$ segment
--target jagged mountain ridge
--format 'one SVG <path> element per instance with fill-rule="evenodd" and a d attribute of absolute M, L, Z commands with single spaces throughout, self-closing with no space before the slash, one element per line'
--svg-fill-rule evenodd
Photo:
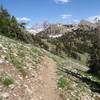
<path fill-rule="evenodd" d="M 72 32 L 76 30 L 80 29 L 88 31 L 94 30 L 97 26 L 96 23 L 93 23 L 89 21 L 85 20 L 81 20 L 80 23 L 76 24 L 51 24 L 47 25 L 46 29 L 43 25 L 39 26 L 41 25 L 38 26 L 40 27 L 36 26 L 32 28 L 27 30 L 28 31 L 33 34 L 36 35 L 42 35 L 40 36 L 45 35 L 47 35 L 45 36 L 56 38 L 56 37 L 60 37 L 66 33 L 68 32 Z"/>

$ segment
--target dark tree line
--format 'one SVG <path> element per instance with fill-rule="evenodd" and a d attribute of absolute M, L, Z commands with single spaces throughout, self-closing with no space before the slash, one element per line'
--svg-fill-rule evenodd
<path fill-rule="evenodd" d="M 92 73 L 97 74 L 99 77 L 100 79 L 100 36 L 99 38 L 100 32 L 99 34 L 100 30 L 99 32 L 100 27 L 97 27 L 97 32 L 93 34 L 92 33 L 91 41 L 91 45 L 89 53 L 90 57 L 88 61 L 88 65 L 90 69 L 89 72 Z"/>
<path fill-rule="evenodd" d="M 80 56 L 76 54 L 78 53 L 82 54 L 86 53 L 89 54 L 89 58 L 87 62 L 89 69 L 90 67 L 89 72 L 97 74 L 100 73 L 100 27 L 99 22 L 100 24 L 99 20 L 97 26 L 93 31 L 93 29 L 91 30 L 90 28 L 90 31 L 86 31 L 81 29 L 76 30 L 72 32 L 69 32 L 64 35 L 61 37 L 53 39 L 52 37 L 52 39 L 48 39 L 48 43 L 49 42 L 54 45 L 55 45 L 55 49 L 53 48 L 54 53 L 58 55 L 62 56 L 62 54 L 63 52 L 69 56 L 74 58 L 80 60 Z"/>
<path fill-rule="evenodd" d="M 18 22 L 16 18 L 13 16 L 11 16 L 7 10 L 8 9 L 6 9 L 2 6 L 0 6 L 0 34 L 8 37 L 11 38 L 21 41 L 26 43 L 30 43 L 43 48 L 48 49 L 48 46 L 42 41 L 40 37 L 35 36 L 32 34 L 27 32 L 25 28 L 26 24 L 27 23 L 22 22 Z"/>

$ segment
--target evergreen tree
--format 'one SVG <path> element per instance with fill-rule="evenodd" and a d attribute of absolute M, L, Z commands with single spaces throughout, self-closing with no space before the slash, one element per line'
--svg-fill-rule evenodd
<path fill-rule="evenodd" d="M 90 69 L 89 72 L 93 73 L 97 73 L 96 74 L 100 72 L 100 40 L 98 36 L 99 33 L 95 34 L 97 33 L 93 34 L 91 41 L 92 45 L 91 46 L 89 54 L 90 54 L 90 59 L 88 61 L 88 65 Z"/>

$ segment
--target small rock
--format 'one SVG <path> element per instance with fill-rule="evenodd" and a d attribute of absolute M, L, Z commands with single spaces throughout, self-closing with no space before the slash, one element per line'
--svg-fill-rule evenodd
<path fill-rule="evenodd" d="M 40 98 L 41 99 L 42 99 L 41 95 Z"/>
<path fill-rule="evenodd" d="M 9 61 L 6 61 L 6 63 L 9 63 Z"/>
<path fill-rule="evenodd" d="M 0 59 L 0 64 L 1 64 L 5 61 L 3 59 Z"/>
<path fill-rule="evenodd" d="M 2 43 L 1 45 L 0 43 L 0 47 L 3 47 Z"/>
<path fill-rule="evenodd" d="M 5 55 L 1 55 L 1 58 L 4 59 L 5 59 L 6 56 Z"/>
<path fill-rule="evenodd" d="M 95 100 L 100 100 L 100 95 L 96 95 L 95 98 Z"/>
<path fill-rule="evenodd" d="M 7 51 L 5 50 L 2 52 L 7 53 Z"/>
<path fill-rule="evenodd" d="M 72 87 L 76 87 L 77 84 L 74 83 L 73 82 Z"/>
<path fill-rule="evenodd" d="M 89 95 L 83 95 L 85 96 L 80 96 L 81 98 L 81 100 L 92 100 L 91 96 L 90 98 Z"/>
<path fill-rule="evenodd" d="M 71 92 L 71 95 L 74 96 L 74 92 Z"/>
<path fill-rule="evenodd" d="M 15 85 L 13 84 L 8 86 L 10 87 L 8 88 L 11 88 L 12 91 L 15 87 Z"/>
<path fill-rule="evenodd" d="M 7 48 L 3 47 L 3 50 L 7 50 Z"/>
<path fill-rule="evenodd" d="M 36 75 L 32 74 L 32 77 L 35 78 L 35 76 Z"/>
<path fill-rule="evenodd" d="M 25 78 L 28 79 L 28 76 L 26 74 Z"/>
<path fill-rule="evenodd" d="M 12 54 L 17 57 L 18 55 L 15 53 Z"/>
<path fill-rule="evenodd" d="M 1 94 L 2 99 L 3 98 L 8 98 L 9 97 L 9 93 L 5 93 L 7 92 Z"/>

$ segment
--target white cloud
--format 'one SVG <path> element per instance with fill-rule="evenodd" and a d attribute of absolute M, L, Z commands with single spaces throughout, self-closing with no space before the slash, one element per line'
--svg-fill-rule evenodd
<path fill-rule="evenodd" d="M 70 14 L 62 14 L 61 17 L 63 19 L 67 19 L 73 16 Z"/>
<path fill-rule="evenodd" d="M 16 19 L 20 22 L 24 22 L 27 23 L 31 21 L 31 19 L 26 17 L 21 17 L 23 18 L 18 18 Z"/>
<path fill-rule="evenodd" d="M 76 19 L 72 21 L 75 23 L 79 23 L 79 20 Z"/>
<path fill-rule="evenodd" d="M 92 16 L 87 18 L 87 20 L 93 23 L 98 22 L 96 21 L 100 20 L 100 15 L 96 15 L 98 16 Z"/>
<path fill-rule="evenodd" d="M 63 3 L 61 4 L 66 3 L 67 3 L 71 0 L 55 0 L 56 3 Z"/>

